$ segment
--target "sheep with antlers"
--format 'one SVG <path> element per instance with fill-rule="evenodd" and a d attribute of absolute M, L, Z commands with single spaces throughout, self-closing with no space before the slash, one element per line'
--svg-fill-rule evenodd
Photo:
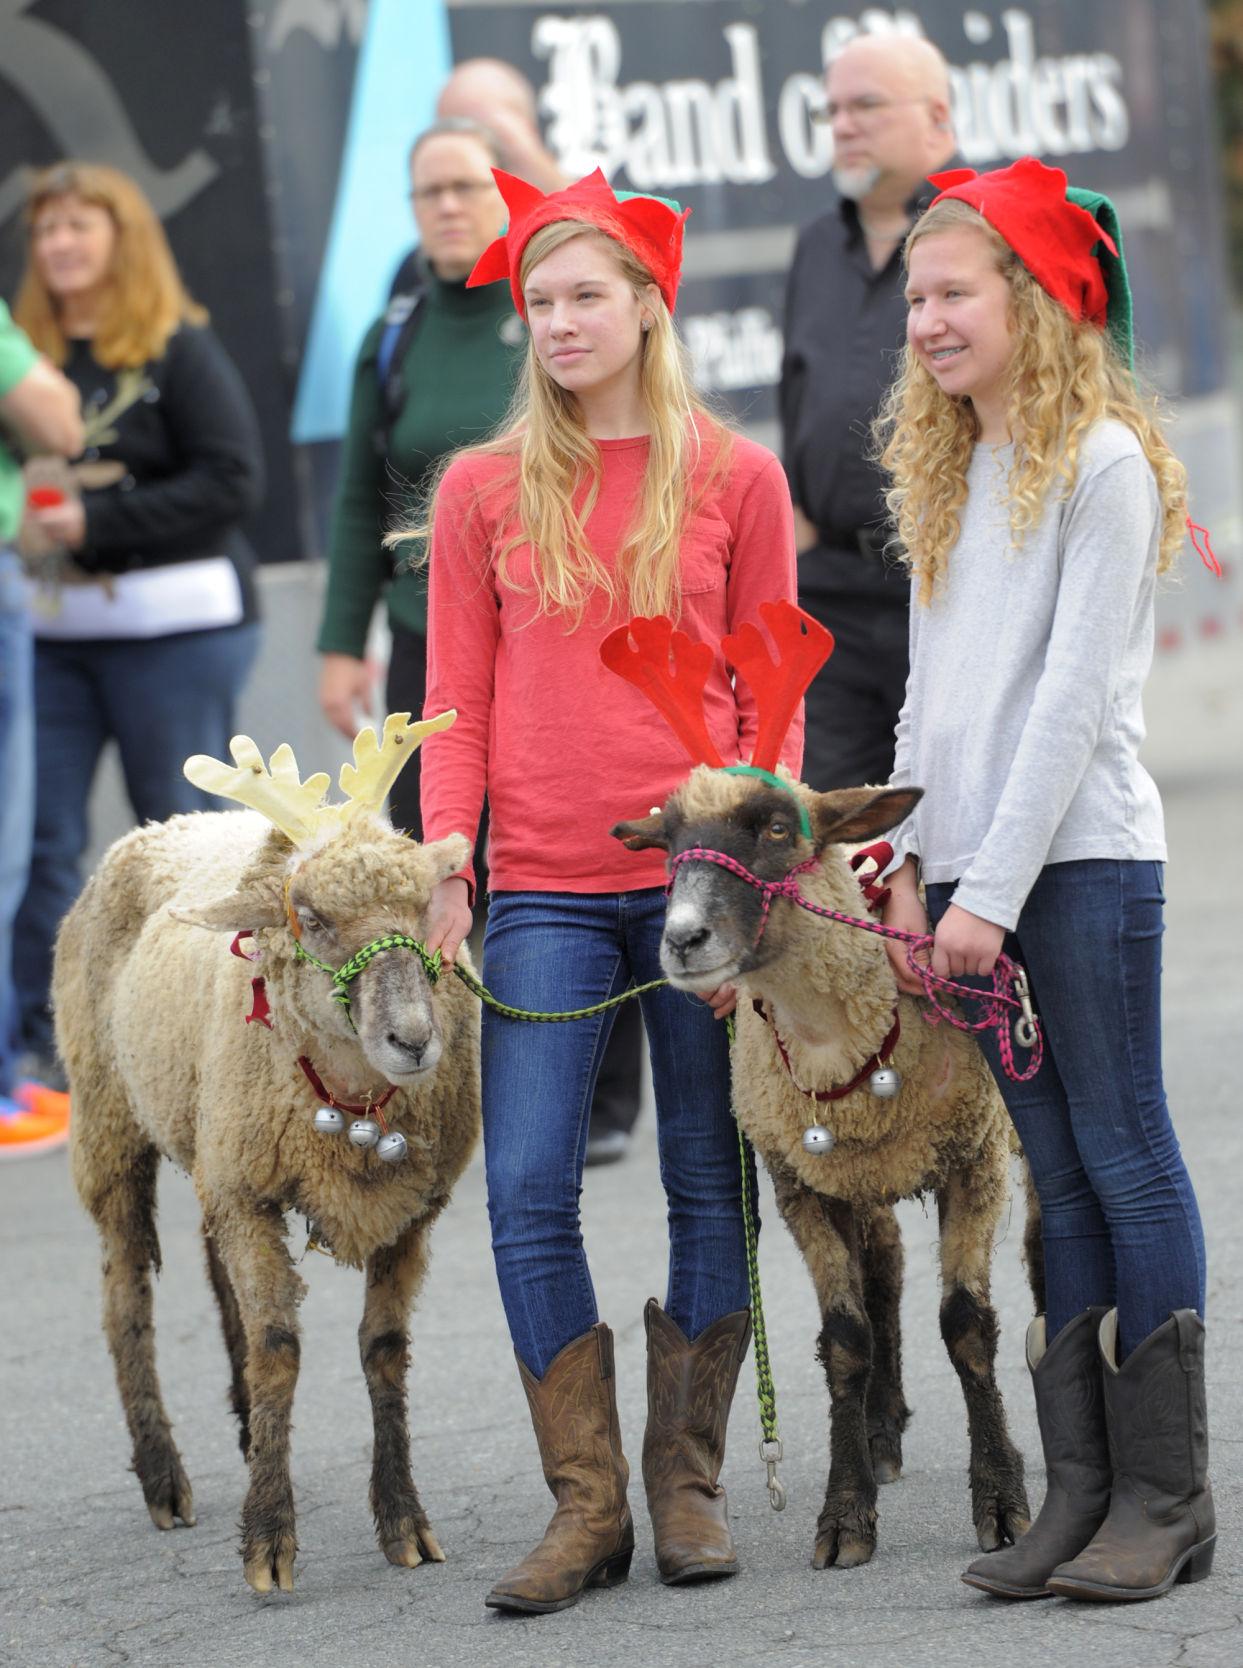
<path fill-rule="evenodd" d="M 426 1269 L 428 1233 L 470 1155 L 479 1131 L 478 1002 L 419 951 L 431 889 L 468 859 L 468 841 L 456 835 L 422 847 L 394 831 L 382 809 L 391 781 L 425 736 L 454 722 L 451 711 L 421 724 L 390 715 L 380 743 L 364 729 L 339 780 L 347 802 L 323 806 L 326 774 L 301 782 L 291 749 L 279 747 L 268 771 L 249 737 L 232 741 L 233 766 L 196 755 L 185 767 L 192 782 L 252 809 L 181 816 L 137 830 L 113 845 L 60 930 L 53 983 L 58 1042 L 73 1094 L 72 1178 L 103 1239 L 104 1321 L 143 1495 L 158 1528 L 194 1523 L 193 1497 L 164 1410 L 154 1362 L 151 1274 L 159 1269 L 154 1186 L 161 1155 L 190 1172 L 201 1204 L 208 1270 L 221 1309 L 241 1444 L 251 1478 L 241 1517 L 243 1573 L 254 1590 L 290 1589 L 297 1544 L 288 1451 L 292 1402 L 299 1365 L 298 1306 L 305 1289 L 286 1245 L 285 1212 L 298 1211 L 337 1261 L 367 1270 L 360 1350 L 375 1422 L 371 1498 L 380 1547 L 395 1565 L 443 1559 L 411 1478 L 406 1406 L 409 1308 Z M 327 1141 L 317 1132 L 352 1119 L 348 1135 Z M 238 935 L 214 946 L 196 928 Z"/>
<path fill-rule="evenodd" d="M 907 1409 L 902 1390 L 899 1315 L 903 1252 L 893 1207 L 897 1200 L 933 1192 L 938 1203 L 942 1270 L 941 1331 L 964 1392 L 968 1412 L 973 1517 L 979 1545 L 989 1551 L 1025 1532 L 1029 1517 L 1021 1457 L 1010 1440 L 994 1370 L 998 1324 L 988 1296 L 992 1246 L 1008 1190 L 1010 1122 L 974 1039 L 949 1025 L 929 1026 L 913 997 L 899 996 L 881 938 L 821 919 L 790 902 L 795 890 L 814 911 L 858 915 L 859 893 L 844 846 L 873 839 L 902 820 L 919 798 L 919 789 L 865 787 L 818 794 L 777 770 L 781 740 L 806 686 L 832 650 L 832 634 L 786 602 L 760 606 L 779 653 L 775 663 L 757 627 L 749 625 L 720 644 L 726 660 L 752 687 L 761 718 L 752 765 L 726 765 L 703 726 L 700 696 L 714 656 L 710 644 L 693 643 L 664 619 L 636 620 L 612 634 L 600 648 L 605 664 L 646 693 L 685 744 L 696 768 L 664 806 L 612 830 L 632 850 L 659 846 L 670 854 L 672 877 L 661 959 L 670 983 L 691 991 L 735 984 L 738 998 L 732 1068 L 736 1116 L 772 1176 L 778 1208 L 809 1266 L 823 1319 L 818 1344 L 831 1399 L 830 1473 L 812 1554 L 814 1567 L 861 1565 L 876 1549 L 876 1485 L 899 1477 Z M 1029 1195 L 1026 1261 L 1040 1309 L 1042 1278 L 1038 1216 Z"/>

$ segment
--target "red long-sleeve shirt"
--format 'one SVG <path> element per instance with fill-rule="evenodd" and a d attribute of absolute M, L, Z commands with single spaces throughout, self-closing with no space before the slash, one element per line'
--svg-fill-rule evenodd
<path fill-rule="evenodd" d="M 644 694 L 604 667 L 598 651 L 604 636 L 630 616 L 623 606 L 589 608 L 584 624 L 568 631 L 563 617 L 538 614 L 532 590 L 519 588 L 530 573 L 530 547 L 510 552 L 507 585 L 498 580 L 497 560 L 513 527 L 514 489 L 500 487 L 513 465 L 495 456 L 463 456 L 448 469 L 438 494 L 430 558 L 427 716 L 455 708 L 458 722 L 424 743 L 421 791 L 425 840 L 460 831 L 475 839 L 485 788 L 492 816 L 489 861 L 492 889 L 603 893 L 663 885 L 665 860 L 659 851 L 630 853 L 608 833 L 618 820 L 645 815 L 687 777 L 687 753 Z M 694 510 L 683 537 L 680 630 L 712 644 L 757 615 L 760 601 L 796 598 L 796 572 L 791 503 L 782 466 L 766 448 L 738 437 L 724 476 Z M 597 441 L 601 455 L 600 493 L 586 529 L 594 554 L 610 572 L 635 512 L 650 444 L 643 438 Z M 708 727 L 724 761 L 748 760 L 757 725 L 752 696 L 744 682 L 735 691 L 719 651 L 704 694 Z M 802 752 L 801 708 L 786 738 L 782 759 L 798 775 Z"/>

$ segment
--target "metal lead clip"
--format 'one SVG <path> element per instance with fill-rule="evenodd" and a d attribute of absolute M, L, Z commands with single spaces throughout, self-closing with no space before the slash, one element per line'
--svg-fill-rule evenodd
<path fill-rule="evenodd" d="M 779 1438 L 762 1439 L 759 1445 L 759 1453 L 766 1466 L 767 1474 L 767 1487 L 772 1509 L 777 1512 L 784 1510 L 787 1502 L 786 1492 L 776 1473 L 777 1464 L 783 1458 L 783 1448 Z"/>
<path fill-rule="evenodd" d="M 1038 1039 L 1038 1029 L 1031 1000 L 1029 983 L 1025 969 L 1017 966 L 1014 977 L 1014 990 L 1022 1011 L 1020 1018 L 1015 1021 L 1014 1028 L 1015 1041 L 1024 1049 L 1034 1048 Z"/>

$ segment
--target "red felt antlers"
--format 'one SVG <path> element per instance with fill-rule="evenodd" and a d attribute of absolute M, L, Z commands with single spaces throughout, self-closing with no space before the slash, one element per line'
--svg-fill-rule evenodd
<path fill-rule="evenodd" d="M 708 733 L 703 708 L 703 692 L 714 658 L 711 647 L 674 630 L 670 619 L 663 615 L 649 618 L 638 616 L 609 634 L 600 645 L 600 656 L 605 666 L 645 693 L 686 748 L 693 762 L 719 767 L 723 762 Z"/>
<path fill-rule="evenodd" d="M 757 769 L 774 770 L 787 730 L 806 688 L 834 650 L 833 634 L 804 612 L 785 600 L 760 604 L 760 613 L 778 652 L 774 661 L 757 626 L 748 623 L 721 641 L 722 653 L 751 687 L 757 705 L 758 731 L 752 762 Z M 688 750 L 692 761 L 720 768 L 723 762 L 708 732 L 703 709 L 703 692 L 714 658 L 710 645 L 694 642 L 663 616 L 635 618 L 605 637 L 600 649 L 603 664 L 646 694 Z"/>
<path fill-rule="evenodd" d="M 759 612 L 772 637 L 778 653 L 774 662 L 756 625 L 744 623 L 735 634 L 723 638 L 721 646 L 727 660 L 748 683 L 755 697 L 758 715 L 758 732 L 751 762 L 757 768 L 772 771 L 776 766 L 789 725 L 807 688 L 834 650 L 834 636 L 812 617 L 785 600 L 760 604 Z"/>

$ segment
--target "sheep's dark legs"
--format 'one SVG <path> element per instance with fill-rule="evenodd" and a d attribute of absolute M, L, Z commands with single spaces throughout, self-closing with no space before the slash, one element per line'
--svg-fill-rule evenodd
<path fill-rule="evenodd" d="M 227 1271 L 210 1235 L 204 1230 L 204 1242 L 209 1277 L 220 1308 L 222 1326 L 231 1369 L 231 1405 L 239 1423 L 239 1443 L 244 1459 L 248 1456 L 250 1441 L 250 1404 L 245 1372 L 246 1360 L 245 1334 L 235 1294 Z"/>
<path fill-rule="evenodd" d="M 938 1197 L 940 1219 L 943 1292 L 940 1315 L 942 1335 L 963 1389 L 968 1414 L 973 1518 L 981 1550 L 990 1551 L 1015 1540 L 1030 1526 L 1030 1511 L 1024 1484 L 1023 1458 L 1011 1441 L 994 1370 L 998 1331 L 996 1315 L 989 1298 L 989 1269 L 1001 1195 L 983 1154 L 979 1163 L 953 1172 Z"/>
<path fill-rule="evenodd" d="M 249 1488 L 241 1513 L 242 1555 L 246 1581 L 259 1593 L 269 1592 L 274 1586 L 291 1591 L 297 1546 L 292 1486 L 289 1471 L 289 1441 L 293 1400 L 300 1360 L 297 1308 L 305 1289 L 287 1254 L 283 1213 L 274 1206 L 252 1207 L 233 1197 L 218 1209 L 205 1202 L 205 1229 L 215 1242 L 236 1297 L 245 1343 L 245 1377 L 250 1409 Z"/>
<path fill-rule="evenodd" d="M 1027 1160 L 1022 1163 L 1026 1210 L 1023 1244 L 1023 1258 L 1033 1299 L 1033 1310 L 1036 1315 L 1046 1312 L 1046 1287 L 1041 1216 L 1039 1199 Z"/>
<path fill-rule="evenodd" d="M 191 1488 L 176 1447 L 162 1399 L 155 1362 L 151 1274 L 160 1270 L 160 1254 L 155 1225 L 155 1190 L 158 1155 L 154 1147 L 135 1147 L 120 1154 L 99 1149 L 95 1134 L 109 1131 L 105 1119 L 80 1112 L 74 1135 L 73 1170 L 78 1191 L 100 1230 L 103 1253 L 103 1321 L 133 1450 L 133 1463 L 152 1521 L 162 1530 L 172 1529 L 176 1518 L 191 1526 L 195 1521 Z"/>
<path fill-rule="evenodd" d="M 408 1321 L 410 1306 L 426 1267 L 426 1221 L 407 1228 L 394 1245 L 380 1250 L 368 1260 L 366 1301 L 359 1333 L 360 1353 L 371 1399 L 374 1424 L 374 1441 L 370 1496 L 379 1543 L 390 1563 L 413 1568 L 426 1558 L 443 1562 L 444 1556 L 421 1505 L 410 1469 L 407 1413 Z"/>
<path fill-rule="evenodd" d="M 868 1442 L 866 1401 L 872 1354 L 872 1335 L 864 1305 L 856 1218 L 850 1205 L 814 1194 L 787 1172 L 773 1172 L 776 1202 L 806 1261 L 813 1279 L 824 1319 L 817 1350 L 825 1367 L 831 1401 L 829 1477 L 824 1505 L 818 1519 L 813 1568 L 856 1566 L 870 1560 L 876 1545 L 876 1488 Z"/>
<path fill-rule="evenodd" d="M 902 1471 L 902 1434 L 911 1416 L 902 1392 L 900 1306 L 903 1281 L 904 1257 L 899 1227 L 892 1207 L 875 1209 L 864 1227 L 862 1249 L 863 1304 L 872 1332 L 872 1366 L 868 1382 L 866 1404 L 870 1451 L 875 1479 L 880 1484 L 897 1481 Z"/>

